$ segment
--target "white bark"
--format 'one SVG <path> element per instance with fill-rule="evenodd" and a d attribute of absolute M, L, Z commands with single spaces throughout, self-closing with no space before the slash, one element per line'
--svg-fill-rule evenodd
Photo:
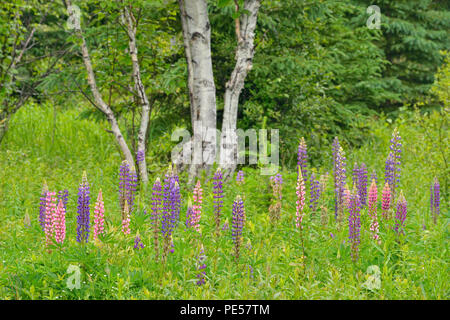
<path fill-rule="evenodd" d="M 134 19 L 127 7 L 125 5 L 124 10 L 124 17 L 126 21 L 129 40 L 130 55 L 131 57 L 133 69 L 133 77 L 135 84 L 135 90 L 139 98 L 142 108 L 142 112 L 140 126 L 138 134 L 138 139 L 137 152 L 143 155 L 142 161 L 138 161 L 139 174 L 142 182 L 147 183 L 148 181 L 148 176 L 145 157 L 146 153 L 146 137 L 149 123 L 150 111 L 150 106 L 141 77 L 140 68 L 138 60 L 138 51 L 136 41 L 136 28 Z"/>
<path fill-rule="evenodd" d="M 243 14 L 239 20 L 239 24 L 236 24 L 236 32 L 241 36 L 238 36 L 238 44 L 236 54 L 236 64 L 229 80 L 226 84 L 226 89 L 224 97 L 224 112 L 222 125 L 221 160 L 223 170 L 225 175 L 229 175 L 235 170 L 237 162 L 237 137 L 235 133 L 237 126 L 237 115 L 239 99 L 240 94 L 243 88 L 246 77 L 252 66 L 252 62 L 254 54 L 254 41 L 258 10 L 260 9 L 261 0 L 246 0 L 244 3 L 244 10 L 248 11 L 248 14 Z"/>
<path fill-rule="evenodd" d="M 80 25 L 75 24 L 75 28 L 74 31 L 81 41 L 81 45 L 82 55 L 85 66 L 87 73 L 88 79 L 88 83 L 92 92 L 96 104 L 99 110 L 102 111 L 110 124 L 112 133 L 113 133 L 119 146 L 119 147 L 128 163 L 134 164 L 133 156 L 122 134 L 120 129 L 116 118 L 112 110 L 108 104 L 104 101 L 100 92 L 97 86 L 96 80 L 86 42 L 83 35 Z M 72 17 L 75 13 L 71 4 L 71 0 L 65 0 L 68 10 L 68 15 Z"/>
<path fill-rule="evenodd" d="M 210 33 L 211 29 L 208 17 L 207 4 L 206 0 L 179 0 L 183 33 L 185 41 L 186 55 L 189 75 L 188 80 L 188 85 L 191 103 L 191 110 L 193 129 L 193 149 L 192 162 L 190 170 L 190 175 L 191 179 L 196 176 L 200 168 L 208 169 L 210 161 L 215 158 L 215 139 L 204 139 L 207 132 L 215 132 L 216 126 L 216 101 L 215 88 L 211 56 L 210 37 Z"/>

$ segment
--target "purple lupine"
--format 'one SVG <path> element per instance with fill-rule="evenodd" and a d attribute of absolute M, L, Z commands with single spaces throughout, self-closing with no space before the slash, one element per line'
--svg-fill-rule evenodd
<path fill-rule="evenodd" d="M 214 214 L 216 230 L 216 234 L 218 235 L 219 233 L 220 223 L 221 213 L 223 205 L 223 200 L 222 198 L 224 197 L 223 192 L 223 176 L 220 168 L 218 168 L 213 178 L 213 195 L 214 201 L 213 199 L 214 207 Z"/>
<path fill-rule="evenodd" d="M 62 200 L 64 207 L 64 208 L 67 212 L 67 208 L 68 198 L 69 194 L 67 189 L 58 192 L 57 199 L 58 204 L 60 199 L 61 200 Z"/>
<path fill-rule="evenodd" d="M 119 169 L 119 204 L 121 209 L 122 215 L 122 220 L 123 218 L 124 206 L 125 202 L 127 199 L 128 192 L 127 187 L 128 180 L 129 178 L 130 170 L 128 162 L 125 159 L 121 164 L 120 168 Z"/>
<path fill-rule="evenodd" d="M 197 272 L 198 270 L 197 279 L 198 279 L 196 283 L 198 286 L 205 284 L 206 280 L 205 281 L 206 271 L 206 267 L 207 267 L 205 262 L 206 258 L 206 254 L 205 256 L 204 251 L 203 245 L 201 245 L 199 254 L 197 257 L 196 266 Z"/>
<path fill-rule="evenodd" d="M 161 209 L 162 199 L 162 188 L 161 183 L 158 177 L 152 187 L 152 205 L 151 222 L 153 233 L 154 242 L 155 256 L 157 260 L 159 256 L 159 240 L 158 242 L 159 234 L 159 224 L 162 208 Z"/>
<path fill-rule="evenodd" d="M 244 172 L 241 170 L 240 169 L 237 173 L 236 178 L 236 182 L 238 185 L 242 185 L 244 182 Z"/>
<path fill-rule="evenodd" d="M 82 181 L 79 187 L 78 198 L 78 205 L 77 209 L 78 214 L 77 219 L 77 236 L 76 241 L 81 243 L 85 242 L 86 244 L 88 241 L 90 229 L 90 189 L 89 184 L 87 178 L 86 172 L 84 172 L 82 177 Z"/>
<path fill-rule="evenodd" d="M 430 196 L 431 202 L 431 211 L 434 223 L 435 224 L 437 223 L 437 219 L 440 213 L 440 185 L 438 180 L 435 176 L 433 183 L 431 187 L 431 198 Z"/>
<path fill-rule="evenodd" d="M 344 193 L 346 178 L 346 160 L 344 151 L 340 145 L 337 137 L 335 137 L 332 148 L 333 152 L 333 168 L 334 178 L 335 200 L 335 218 L 340 221 L 343 219 L 344 199 Z"/>
<path fill-rule="evenodd" d="M 355 188 L 350 195 L 349 206 L 349 216 L 348 220 L 349 226 L 349 240 L 351 247 L 351 255 L 353 261 L 357 261 L 358 257 L 360 241 L 360 234 L 361 226 L 360 215 L 360 211 L 361 207 L 359 199 L 359 195 Z"/>
<path fill-rule="evenodd" d="M 139 163 L 143 161 L 144 161 L 145 157 L 145 154 L 143 150 L 139 150 L 136 155 L 136 159 L 137 163 Z"/>
<path fill-rule="evenodd" d="M 126 183 L 126 187 L 127 191 L 126 200 L 128 201 L 129 207 L 129 212 L 131 216 L 132 211 L 133 212 L 135 204 L 135 196 L 137 185 L 137 174 L 135 169 L 134 166 L 130 168 L 130 170 Z"/>
<path fill-rule="evenodd" d="M 375 170 L 373 170 L 371 176 L 371 180 L 375 180 L 375 182 L 378 186 L 378 178 L 377 174 Z"/>
<path fill-rule="evenodd" d="M 191 199 L 189 199 L 186 213 L 186 220 L 185 224 L 187 228 L 190 228 L 193 224 L 193 219 L 195 218 L 195 214 L 193 208 Z"/>
<path fill-rule="evenodd" d="M 394 229 L 397 235 L 402 234 L 404 234 L 403 226 L 407 216 L 407 202 L 403 194 L 403 192 L 401 192 L 397 202 L 396 214 L 395 219 L 395 227 Z"/>
<path fill-rule="evenodd" d="M 307 146 L 305 141 L 303 137 L 300 140 L 298 147 L 297 160 L 297 165 L 300 166 L 301 171 L 303 178 L 305 182 L 308 181 L 307 174 Z"/>
<path fill-rule="evenodd" d="M 134 245 L 134 249 L 143 249 L 145 246 L 142 241 L 139 235 L 136 235 Z"/>
<path fill-rule="evenodd" d="M 244 204 L 241 197 L 238 195 L 233 203 L 232 212 L 232 237 L 234 245 L 234 255 L 237 263 L 238 262 L 240 253 L 240 248 L 242 244 L 242 233 L 244 222 Z"/>
<path fill-rule="evenodd" d="M 367 203 L 367 169 L 366 164 L 362 163 L 358 171 L 358 180 L 357 187 L 360 199 L 360 203 L 362 207 L 366 205 Z"/>
<path fill-rule="evenodd" d="M 321 194 L 321 189 L 319 180 L 315 179 L 315 177 L 314 173 L 311 174 L 310 185 L 310 204 L 309 206 L 312 211 L 315 212 L 317 208 Z"/>
<path fill-rule="evenodd" d="M 44 181 L 41 193 L 40 201 L 39 214 L 39 222 L 43 231 L 45 230 L 45 224 L 46 220 L 45 216 L 46 208 L 46 201 L 47 193 L 49 192 L 48 187 L 46 181 Z"/>
<path fill-rule="evenodd" d="M 173 174 L 171 169 L 169 169 L 169 172 L 165 175 L 163 191 L 163 202 L 161 222 L 161 231 L 163 238 L 164 242 L 163 253 L 163 261 L 166 257 L 170 246 L 173 246 L 172 234 L 177 223 L 181 207 L 181 202 L 180 187 L 177 181 L 177 177 Z"/>
<path fill-rule="evenodd" d="M 385 164 L 385 180 L 389 185 L 391 191 L 392 199 L 391 204 L 393 204 L 396 194 L 396 189 L 399 185 L 401 168 L 400 169 L 401 161 L 401 151 L 402 147 L 401 138 L 396 127 L 393 132 L 392 137 L 390 141 L 390 151 Z"/>

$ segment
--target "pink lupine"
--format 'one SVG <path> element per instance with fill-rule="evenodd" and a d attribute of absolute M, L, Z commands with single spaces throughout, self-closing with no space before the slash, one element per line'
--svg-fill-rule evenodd
<path fill-rule="evenodd" d="M 102 196 L 102 191 L 100 188 L 94 210 L 94 233 L 93 237 L 94 241 L 97 239 L 100 234 L 104 233 L 104 204 Z"/>
<path fill-rule="evenodd" d="M 350 199 L 350 195 L 351 193 L 347 185 L 345 185 L 343 191 L 343 203 L 346 208 L 349 208 Z"/>
<path fill-rule="evenodd" d="M 46 242 L 46 246 L 49 246 L 52 242 L 52 238 L 54 231 L 54 220 L 56 208 L 56 196 L 55 198 L 56 193 L 54 192 L 47 192 L 46 198 L 45 213 L 45 222 L 44 229 Z"/>
<path fill-rule="evenodd" d="M 297 196 L 296 207 L 296 227 L 302 229 L 303 229 L 302 223 L 304 211 L 305 197 L 306 192 L 305 191 L 305 187 L 303 177 L 300 166 L 298 166 L 298 174 L 296 192 Z"/>
<path fill-rule="evenodd" d="M 194 203 L 193 208 L 193 215 L 191 218 L 191 225 L 196 231 L 200 233 L 201 232 L 199 223 L 201 218 L 202 208 L 202 190 L 200 180 L 198 180 L 194 188 L 193 193 L 193 199 Z"/>
<path fill-rule="evenodd" d="M 378 192 L 375 180 L 374 178 L 369 189 L 368 204 L 368 212 L 371 218 L 370 230 L 373 238 L 375 240 L 380 243 L 379 230 L 379 226 L 377 218 L 377 198 Z"/>
<path fill-rule="evenodd" d="M 389 212 L 391 197 L 391 191 L 388 183 L 386 182 L 384 187 L 382 191 L 382 214 L 384 219 L 389 219 Z"/>
<path fill-rule="evenodd" d="M 55 211 L 54 210 L 53 225 L 55 235 L 55 239 L 57 243 L 62 244 L 64 241 L 66 233 L 65 216 L 66 213 L 65 206 L 62 199 L 60 199 L 57 207 Z"/>
<path fill-rule="evenodd" d="M 122 221 L 122 232 L 126 235 L 130 234 L 130 226 L 129 228 L 130 223 L 130 219 L 128 202 L 129 201 L 125 200 L 124 209 L 124 218 Z"/>

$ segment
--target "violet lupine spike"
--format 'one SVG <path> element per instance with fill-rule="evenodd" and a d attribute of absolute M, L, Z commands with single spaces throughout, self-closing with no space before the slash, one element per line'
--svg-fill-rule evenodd
<path fill-rule="evenodd" d="M 65 218 L 66 210 L 63 201 L 60 199 L 57 207 L 55 212 L 54 210 L 54 214 L 53 223 L 54 227 L 55 239 L 56 243 L 61 244 L 64 242 L 66 234 L 66 229 Z"/>
<path fill-rule="evenodd" d="M 360 212 L 361 206 L 359 202 L 359 196 L 355 188 L 350 195 L 349 210 L 349 216 L 348 220 L 349 226 L 349 240 L 351 248 L 351 253 L 352 259 L 355 263 L 358 259 L 359 253 L 361 224 L 360 217 Z"/>
<path fill-rule="evenodd" d="M 130 169 L 129 175 L 127 179 L 126 184 L 127 193 L 126 198 L 128 202 L 129 208 L 129 212 L 130 216 L 133 212 L 135 207 L 135 196 L 137 185 L 137 174 L 134 166 L 133 165 Z"/>
<path fill-rule="evenodd" d="M 52 239 L 54 232 L 54 222 L 56 207 L 56 196 L 55 198 L 56 193 L 54 192 L 47 192 L 45 210 L 45 224 L 44 228 L 45 236 L 45 242 L 46 246 L 48 246 L 52 244 Z"/>
<path fill-rule="evenodd" d="M 46 201 L 47 193 L 49 192 L 48 187 L 46 181 L 44 181 L 43 185 L 40 199 L 39 216 L 39 222 L 43 231 L 44 231 L 46 222 L 45 212 L 46 208 Z"/>
<path fill-rule="evenodd" d="M 64 207 L 65 210 L 67 210 L 67 208 L 68 198 L 69 194 L 67 189 L 58 192 L 58 196 L 57 197 L 59 203 L 59 200 L 62 200 Z"/>
<path fill-rule="evenodd" d="M 142 241 L 138 233 L 135 238 L 134 245 L 134 249 L 140 250 L 138 249 L 143 249 L 145 246 Z"/>
<path fill-rule="evenodd" d="M 315 177 L 314 173 L 311 174 L 310 185 L 310 204 L 309 206 L 314 214 L 317 209 L 318 205 L 321 194 L 321 189 L 319 180 L 315 179 Z"/>
<path fill-rule="evenodd" d="M 128 163 L 125 159 L 121 164 L 119 171 L 119 203 L 121 210 L 122 215 L 122 219 L 124 219 L 124 208 L 125 200 L 127 200 L 128 194 L 128 183 L 130 172 L 130 168 Z"/>
<path fill-rule="evenodd" d="M 203 195 L 202 197 L 203 191 L 201 185 L 200 180 L 198 180 L 194 188 L 193 193 L 193 197 L 194 203 L 192 208 L 193 210 L 193 215 L 191 221 L 191 226 L 199 233 L 201 233 L 200 224 L 201 217 L 202 213 L 202 203 Z M 217 220 L 216 223 L 217 225 Z"/>
<path fill-rule="evenodd" d="M 186 216 L 186 220 L 185 224 L 187 228 L 189 228 L 193 225 L 194 213 L 192 202 L 193 201 L 189 198 L 187 207 Z"/>
<path fill-rule="evenodd" d="M 196 266 L 197 272 L 198 270 L 197 279 L 198 279 L 196 283 L 199 286 L 205 284 L 206 280 L 205 281 L 206 273 L 206 267 L 207 267 L 205 262 L 206 258 L 206 256 L 204 253 L 204 249 L 203 245 L 201 245 L 199 254 L 197 257 Z"/>
<path fill-rule="evenodd" d="M 391 201 L 391 205 L 393 205 L 393 200 L 396 196 L 396 190 L 399 186 L 401 169 L 400 167 L 401 163 L 401 151 L 402 147 L 401 138 L 396 127 L 393 132 L 392 137 L 390 141 L 390 151 L 388 157 L 386 161 L 385 170 L 385 182 L 388 182 L 391 192 L 392 197 Z"/>
<path fill-rule="evenodd" d="M 376 184 L 375 179 L 372 179 L 372 181 L 371 185 L 369 189 L 368 211 L 369 215 L 371 218 L 370 230 L 372 235 L 372 238 L 379 243 L 380 243 L 379 231 L 379 227 L 377 215 L 377 202 L 378 192 Z"/>
<path fill-rule="evenodd" d="M 145 154 L 143 150 L 139 150 L 138 152 L 137 150 L 136 159 L 137 163 L 139 163 L 143 161 L 144 161 L 145 157 Z"/>
<path fill-rule="evenodd" d="M 403 194 L 403 192 L 401 192 L 397 202 L 396 214 L 395 219 L 395 227 L 394 229 L 397 235 L 402 234 L 404 234 L 404 223 L 406 219 L 407 215 L 407 202 Z"/>
<path fill-rule="evenodd" d="M 99 235 L 104 233 L 104 205 L 102 193 L 102 191 L 100 188 L 94 210 L 94 223 L 93 240 L 95 241 L 99 236 Z"/>
<path fill-rule="evenodd" d="M 357 185 L 358 191 L 360 198 L 360 202 L 361 206 L 365 206 L 367 203 L 367 169 L 366 164 L 362 163 L 358 171 L 358 183 Z"/>
<path fill-rule="evenodd" d="M 241 185 L 244 184 L 244 172 L 241 170 L 240 169 L 237 173 L 236 177 L 236 181 L 237 185 Z"/>
<path fill-rule="evenodd" d="M 240 255 L 240 250 L 242 243 L 242 233 L 244 222 L 244 204 L 241 197 L 238 195 L 233 203 L 232 212 L 232 238 L 234 245 L 234 256 L 237 263 Z"/>
<path fill-rule="evenodd" d="M 298 148 L 297 159 L 297 165 L 300 166 L 303 177 L 303 179 L 306 183 L 308 181 L 307 174 L 307 145 L 304 139 L 304 137 L 303 136 L 300 140 Z"/>
<path fill-rule="evenodd" d="M 390 218 L 389 214 L 391 198 L 392 198 L 390 188 L 388 183 L 386 182 L 384 187 L 382 191 L 382 215 L 385 220 L 386 218 L 386 220 Z"/>
<path fill-rule="evenodd" d="M 80 243 L 87 243 L 88 241 L 90 229 L 90 189 L 89 184 L 87 178 L 86 172 L 83 173 L 82 181 L 79 187 L 77 213 L 78 211 L 77 222 L 77 236 L 76 240 Z"/>
<path fill-rule="evenodd" d="M 216 235 L 218 235 L 219 234 L 221 217 L 223 204 L 223 177 L 222 172 L 220 168 L 218 168 L 213 178 L 213 194 L 214 201 L 213 199 L 214 207 L 214 214 L 216 230 Z"/>
<path fill-rule="evenodd" d="M 158 177 L 152 187 L 152 205 L 151 222 L 153 233 L 153 239 L 156 259 L 158 259 L 159 255 L 159 223 L 162 211 L 162 188 L 161 183 Z"/>
<path fill-rule="evenodd" d="M 296 227 L 301 230 L 303 229 L 302 221 L 303 221 L 304 214 L 305 196 L 306 194 L 304 181 L 300 166 L 299 165 L 297 171 L 298 169 L 296 192 L 297 197 L 296 206 Z"/>
<path fill-rule="evenodd" d="M 168 173 L 166 173 L 164 181 L 163 194 L 163 205 L 161 221 L 161 231 L 163 239 L 163 261 L 165 261 L 170 248 L 172 245 L 172 234 L 178 220 L 181 202 L 180 189 L 179 185 L 177 181 L 177 176 L 174 175 L 170 167 Z"/>
<path fill-rule="evenodd" d="M 431 210 L 434 223 L 435 224 L 437 223 L 437 219 L 440 213 L 440 185 L 438 180 L 435 176 L 431 189 L 432 187 L 431 194 Z"/>
<path fill-rule="evenodd" d="M 377 174 L 375 170 L 373 170 L 371 176 L 371 180 L 375 180 L 375 182 L 378 186 L 378 178 Z"/>

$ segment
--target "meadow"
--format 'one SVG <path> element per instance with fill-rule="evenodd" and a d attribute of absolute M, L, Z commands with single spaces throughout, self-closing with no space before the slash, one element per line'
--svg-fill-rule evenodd
<path fill-rule="evenodd" d="M 448 168 L 444 162 L 448 154 L 448 132 L 445 125 L 448 116 L 443 111 L 425 114 L 405 109 L 395 121 L 382 116 L 372 121 L 365 144 L 360 149 L 348 149 L 341 143 L 347 159 L 347 183 L 351 188 L 353 163 L 365 163 L 368 170 L 368 188 L 374 169 L 377 177 L 378 201 L 379 242 L 374 240 L 370 229 L 371 219 L 366 205 L 360 212 L 361 226 L 358 259 L 353 259 L 349 240 L 348 209 L 344 209 L 344 219 L 340 226 L 335 219 L 335 209 L 332 152 L 331 145 L 323 149 L 324 164 L 317 169 L 307 162 L 307 170 L 317 176 L 328 174 L 317 210 L 310 209 L 310 180 L 305 181 L 305 191 L 302 229 L 296 227 L 297 171 L 282 167 L 279 173 L 282 177 L 282 198 L 279 219 L 271 220 L 274 200 L 269 176 L 262 176 L 256 166 L 238 168 L 244 173 L 243 183 L 236 183 L 236 175 L 223 183 L 223 205 L 219 236 L 215 231 L 213 187 L 214 178 L 204 175 L 200 180 L 203 190 L 202 216 L 199 222 L 201 234 L 185 224 L 187 207 L 192 196 L 192 186 L 188 186 L 186 173 L 179 173 L 181 200 L 180 222 L 173 232 L 173 253 L 169 253 L 165 262 L 155 259 L 151 219 L 153 183 L 158 176 L 163 181 L 169 163 L 153 163 L 148 187 L 140 186 L 135 195 L 135 207 L 130 217 L 130 234 L 123 234 L 119 201 L 119 168 L 122 161 L 109 133 L 105 132 L 106 124 L 78 118 L 77 109 L 54 111 L 47 106 L 31 105 L 18 112 L 0 149 L 0 299 L 449 299 L 448 212 Z M 385 163 L 394 127 L 398 129 L 402 143 L 401 173 L 399 187 L 407 202 L 407 213 L 402 234 L 395 231 L 395 218 L 383 219 L 381 212 L 381 194 L 384 184 Z M 39 205 L 44 180 L 51 191 L 69 190 L 66 217 L 66 236 L 63 244 L 46 246 L 44 233 L 39 223 Z M 92 229 L 88 243 L 77 243 L 77 196 L 84 170 L 87 176 L 91 193 L 91 224 L 98 192 L 102 189 L 104 203 L 105 233 L 100 236 L 100 241 L 92 241 Z M 232 207 L 237 195 L 242 197 L 245 209 L 239 260 L 235 259 L 232 232 Z M 436 176 L 440 184 L 440 212 L 435 225 L 430 208 L 430 188 Z M 81 269 L 80 289 L 68 287 L 67 281 L 71 273 L 67 271 L 71 264 Z M 199 262 L 199 244 L 203 246 L 204 258 Z M 134 247 L 137 234 L 144 246 Z M 198 284 L 200 271 L 204 271 L 204 283 Z"/>

